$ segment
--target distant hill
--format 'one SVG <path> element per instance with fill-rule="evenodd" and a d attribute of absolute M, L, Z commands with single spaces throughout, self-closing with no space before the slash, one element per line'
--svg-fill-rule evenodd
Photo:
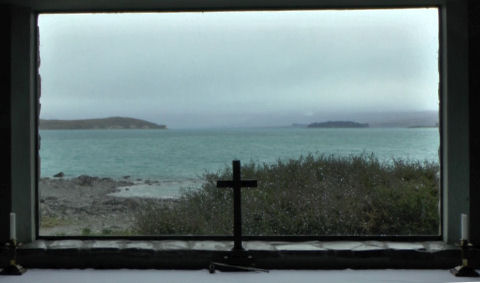
<path fill-rule="evenodd" d="M 439 115 L 438 111 L 412 111 L 398 112 L 393 111 L 391 112 L 369 112 L 347 113 L 324 113 L 320 112 L 307 116 L 303 115 L 300 113 L 282 118 L 288 122 L 293 121 L 295 122 L 289 126 L 291 127 L 307 127 L 310 121 L 361 121 L 368 124 L 368 128 L 409 128 L 438 127 L 439 123 Z"/>
<path fill-rule="evenodd" d="M 329 121 L 325 122 L 318 122 L 312 123 L 307 126 L 309 128 L 368 128 L 370 124 L 366 123 L 361 123 L 350 121 Z"/>
<path fill-rule="evenodd" d="M 92 119 L 70 120 L 48 120 L 40 119 L 39 128 L 42 129 L 166 129 L 166 125 L 160 125 L 143 120 L 125 117 L 107 117 L 109 118 Z"/>

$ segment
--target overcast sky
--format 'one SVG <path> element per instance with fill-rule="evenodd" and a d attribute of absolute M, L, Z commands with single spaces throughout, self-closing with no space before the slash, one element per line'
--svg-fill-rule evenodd
<path fill-rule="evenodd" d="M 167 125 L 171 128 L 193 127 L 244 126 L 276 126 L 311 122 L 322 119 L 349 119 L 354 113 L 438 110 L 438 13 L 436 9 L 403 9 L 395 10 L 248 12 L 170 13 L 140 14 L 43 14 L 39 16 L 42 88 L 41 117 L 48 119 L 69 119 L 125 116 L 143 119 Z"/>

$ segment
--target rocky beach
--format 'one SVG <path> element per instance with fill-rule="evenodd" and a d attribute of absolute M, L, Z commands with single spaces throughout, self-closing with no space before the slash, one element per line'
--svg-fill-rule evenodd
<path fill-rule="evenodd" d="M 41 178 L 39 182 L 40 236 L 61 236 L 80 235 L 84 236 L 95 235 L 128 235 L 132 233 L 136 212 L 144 206 L 154 203 L 162 203 L 176 201 L 172 199 L 129 197 L 120 197 L 111 195 L 122 190 L 126 190 L 130 187 L 141 183 L 148 185 L 153 182 L 149 180 L 132 180 L 127 176 L 120 180 L 83 175 L 73 178 L 56 177 L 52 178 Z"/>

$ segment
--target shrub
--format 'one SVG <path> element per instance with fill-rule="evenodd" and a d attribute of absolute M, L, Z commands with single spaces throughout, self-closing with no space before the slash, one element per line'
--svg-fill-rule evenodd
<path fill-rule="evenodd" d="M 309 155 L 285 161 L 279 160 L 273 164 L 258 164 L 251 162 L 242 166 L 242 178 L 257 179 L 259 187 L 242 189 L 243 235 L 427 235 L 438 234 L 439 226 L 439 181 L 436 177 L 439 170 L 438 164 L 425 162 L 397 160 L 387 163 L 382 163 L 373 155 L 364 154 L 359 156 L 340 157 L 334 156 L 317 156 Z M 173 234 L 231 234 L 233 222 L 232 190 L 216 188 L 216 180 L 232 178 L 231 169 L 227 167 L 216 173 L 204 173 L 205 182 L 200 189 L 187 191 L 179 199 L 169 202 L 152 202 L 136 214 L 135 230 L 140 234 L 148 235 Z"/>

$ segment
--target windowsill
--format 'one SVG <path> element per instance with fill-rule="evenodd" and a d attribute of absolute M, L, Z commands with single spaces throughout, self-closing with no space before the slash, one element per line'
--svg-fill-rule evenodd
<path fill-rule="evenodd" d="M 18 262 L 28 267 L 45 268 L 144 268 L 167 269 L 198 269 L 207 268 L 211 261 L 220 261 L 227 255 L 231 254 L 230 250 L 233 245 L 231 241 L 182 241 L 170 240 L 148 241 L 116 240 L 38 240 L 22 247 L 18 253 Z M 440 241 L 416 242 L 353 241 L 344 241 L 322 242 L 317 241 L 299 242 L 249 241 L 243 243 L 247 254 L 253 257 L 256 266 L 268 269 L 328 269 L 351 268 L 450 268 L 460 263 L 460 252 L 458 248 Z M 480 257 L 480 251 L 474 250 L 471 262 L 478 267 Z M 6 255 L 3 251 L 0 255 L 1 262 L 6 262 Z"/>
<path fill-rule="evenodd" d="M 138 250 L 161 251 L 181 250 L 190 251 L 230 251 L 233 246 L 233 242 L 229 241 L 193 241 L 171 240 L 144 241 L 126 240 L 38 240 L 23 246 L 23 250 L 65 250 L 69 249 L 80 250 L 116 250 L 120 251 L 125 250 Z M 278 252 L 289 251 L 343 251 L 348 250 L 353 251 L 394 250 L 412 250 L 430 252 L 449 250 L 455 250 L 456 247 L 440 241 L 416 242 L 399 242 L 377 241 L 334 241 L 322 242 L 318 241 L 298 242 L 266 241 L 244 241 L 243 246 L 248 251 L 274 251 Z"/>

